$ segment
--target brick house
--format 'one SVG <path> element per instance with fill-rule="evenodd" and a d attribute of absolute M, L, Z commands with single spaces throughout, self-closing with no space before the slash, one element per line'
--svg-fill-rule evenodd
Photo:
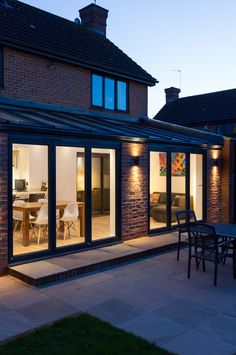
<path fill-rule="evenodd" d="M 221 207 L 222 168 L 218 163 L 223 155 L 224 139 L 220 136 L 154 120 L 147 118 L 147 88 L 158 83 L 155 79 L 106 38 L 106 23 L 108 11 L 99 6 L 92 4 L 80 10 L 80 19 L 72 22 L 15 0 L 0 1 L 0 148 L 0 273 L 7 272 L 8 266 L 34 259 L 43 259 L 59 254 L 72 253 L 78 250 L 91 248 L 106 244 L 163 232 L 175 227 L 175 211 L 185 208 L 194 208 L 199 220 L 217 221 L 222 219 Z"/>
<path fill-rule="evenodd" d="M 203 94 L 179 98 L 180 89 L 172 87 L 165 89 L 166 99 L 166 103 L 160 111 L 156 114 L 155 119 L 183 126 L 217 134 L 224 136 L 225 140 L 222 162 L 222 175 L 221 198 L 222 210 L 221 215 L 223 222 L 236 223 L 236 214 L 235 165 L 236 147 L 235 143 L 236 131 L 236 110 L 235 106 L 236 96 L 236 89 L 227 90 Z"/>

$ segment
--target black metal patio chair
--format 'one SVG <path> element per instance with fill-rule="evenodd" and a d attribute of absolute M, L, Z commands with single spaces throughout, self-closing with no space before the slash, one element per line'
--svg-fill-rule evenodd
<path fill-rule="evenodd" d="M 214 262 L 214 286 L 218 285 L 217 284 L 217 275 L 219 262 L 223 260 L 227 257 L 233 257 L 233 275 L 236 279 L 236 252 L 234 247 L 233 254 L 229 254 L 229 250 L 228 246 L 233 244 L 231 240 L 222 241 L 216 234 L 215 229 L 212 225 L 210 225 L 198 222 L 190 222 L 187 227 L 188 227 L 189 248 L 188 259 L 188 278 L 190 278 L 191 268 L 191 259 L 194 258 L 203 262 L 203 270 L 206 271 L 205 262 Z M 197 270 L 199 267 L 199 263 L 197 263 Z"/>
<path fill-rule="evenodd" d="M 187 224 L 191 222 L 195 222 L 197 221 L 195 213 L 193 210 L 181 210 L 176 212 L 176 218 L 178 225 L 177 224 L 178 236 L 178 242 L 177 257 L 177 261 L 179 261 L 180 250 L 181 244 L 181 240 L 182 234 L 186 234 L 186 241 L 188 241 L 188 234 L 187 236 L 188 231 Z"/>

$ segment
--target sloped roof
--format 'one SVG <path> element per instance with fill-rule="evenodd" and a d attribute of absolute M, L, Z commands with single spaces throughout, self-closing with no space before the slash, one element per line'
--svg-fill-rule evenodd
<path fill-rule="evenodd" d="M 189 126 L 194 125 L 211 123 L 224 122 L 236 120 L 236 89 L 222 91 L 199 95 L 186 97 L 177 99 L 174 101 L 167 104 L 159 111 L 155 117 L 155 119 L 177 124 Z"/>
<path fill-rule="evenodd" d="M 56 107 L 50 108 L 50 105 L 36 107 L 25 106 L 16 100 L 6 99 L 0 99 L 0 130 L 12 131 L 10 130 L 40 132 L 47 134 L 66 135 L 74 135 L 81 138 L 83 137 L 107 140 L 132 141 L 181 145 L 189 145 L 206 147 L 211 146 L 221 146 L 224 144 L 223 137 L 221 136 L 171 124 L 146 118 L 145 119 L 117 117 L 97 115 L 95 114 L 91 115 L 82 113 L 78 110 L 71 110 L 60 107 Z"/>
<path fill-rule="evenodd" d="M 6 44 L 26 49 L 30 49 L 45 55 L 51 55 L 62 60 L 71 61 L 80 65 L 99 69 L 126 76 L 153 86 L 158 81 L 150 75 L 109 40 L 105 37 L 85 28 L 80 25 L 68 20 L 47 12 L 15 0 L 7 0 L 9 7 L 0 6 L 0 44 Z"/>

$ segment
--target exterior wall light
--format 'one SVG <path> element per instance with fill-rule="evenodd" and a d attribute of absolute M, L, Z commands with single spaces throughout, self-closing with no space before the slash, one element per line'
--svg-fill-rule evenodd
<path fill-rule="evenodd" d="M 213 158 L 213 165 L 214 167 L 218 167 L 219 165 L 219 159 L 215 158 L 214 160 Z"/>
<path fill-rule="evenodd" d="M 132 165 L 135 166 L 139 166 L 140 161 L 139 160 L 139 156 L 135 156 L 134 158 L 133 156 L 133 161 Z"/>

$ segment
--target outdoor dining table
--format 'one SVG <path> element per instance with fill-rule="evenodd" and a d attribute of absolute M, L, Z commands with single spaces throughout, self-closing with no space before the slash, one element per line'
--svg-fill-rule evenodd
<path fill-rule="evenodd" d="M 218 238 L 223 238 L 230 239 L 232 243 L 233 247 L 233 253 L 232 255 L 234 262 L 233 261 L 234 267 L 234 272 L 236 272 L 235 270 L 236 264 L 235 266 L 236 254 L 236 224 L 225 224 L 213 223 L 215 224 L 211 224 L 215 229 L 216 234 Z"/>
<path fill-rule="evenodd" d="M 25 247 L 29 246 L 30 244 L 29 232 L 30 228 L 30 213 L 39 211 L 42 206 L 42 203 L 36 202 L 30 202 L 26 203 L 22 206 L 14 206 L 13 204 L 13 210 L 22 212 L 23 214 L 23 236 L 22 245 Z M 83 239 L 85 236 L 85 207 L 84 202 L 77 202 L 79 211 L 80 227 L 80 234 Z M 57 201 L 56 203 L 56 207 L 60 212 L 60 218 L 62 215 L 64 210 L 70 201 Z"/>
<path fill-rule="evenodd" d="M 231 238 L 234 242 L 234 239 L 236 243 L 236 224 L 228 224 L 212 223 L 214 224 L 210 224 L 215 228 L 216 234 L 218 237 Z"/>

